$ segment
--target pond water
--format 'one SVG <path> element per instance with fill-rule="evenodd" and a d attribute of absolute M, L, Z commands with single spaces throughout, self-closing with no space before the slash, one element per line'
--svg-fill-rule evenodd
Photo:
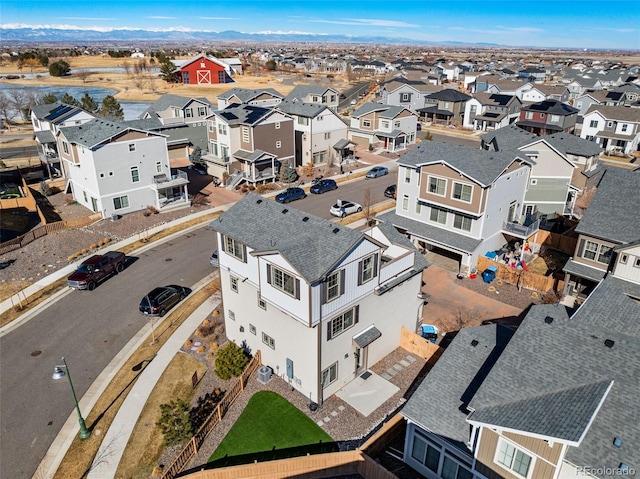
<path fill-rule="evenodd" d="M 125 69 L 121 67 L 97 67 L 95 68 L 91 68 L 71 69 L 69 73 L 74 74 L 79 72 L 79 71 L 95 73 L 126 73 Z M 7 73 L 2 75 L 1 77 L 16 76 L 27 79 L 31 79 L 36 78 L 49 76 L 49 72 L 27 73 L 23 71 L 17 71 L 19 72 Z M 147 68 L 147 72 L 154 73 L 161 72 L 158 67 Z M 133 72 L 133 67 L 129 66 L 129 72 Z"/>
<path fill-rule="evenodd" d="M 97 87 L 58 86 L 40 86 L 12 85 L 4 83 L 0 83 L 0 92 L 7 91 L 12 89 L 25 90 L 35 90 L 41 95 L 52 94 L 59 98 L 68 93 L 79 101 L 87 92 L 96 102 L 101 103 L 106 96 L 115 94 L 117 91 L 112 89 Z M 137 119 L 139 115 L 147 109 L 151 102 L 118 101 L 122 107 L 125 116 L 125 120 Z"/>

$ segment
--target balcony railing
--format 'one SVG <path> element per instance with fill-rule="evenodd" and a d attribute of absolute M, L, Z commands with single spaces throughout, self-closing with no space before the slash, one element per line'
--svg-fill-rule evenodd
<path fill-rule="evenodd" d="M 505 233 L 518 237 L 523 238 L 527 238 L 534 234 L 534 233 L 538 231 L 540 223 L 539 219 L 535 221 L 535 222 L 528 226 L 525 226 L 515 222 L 504 222 L 502 229 Z"/>
<path fill-rule="evenodd" d="M 169 176 L 165 175 L 158 175 L 153 178 L 153 185 L 157 188 L 166 188 L 183 185 L 189 183 L 188 177 L 186 173 L 180 170 L 178 170 L 177 174 Z"/>

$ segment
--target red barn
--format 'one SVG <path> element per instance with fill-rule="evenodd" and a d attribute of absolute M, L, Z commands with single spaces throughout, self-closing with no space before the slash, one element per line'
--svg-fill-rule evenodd
<path fill-rule="evenodd" d="M 203 54 L 201 54 L 183 63 L 179 67 L 179 74 L 184 84 L 216 84 L 229 83 L 235 81 L 230 77 L 231 69 L 228 65 L 214 58 L 208 57 Z"/>

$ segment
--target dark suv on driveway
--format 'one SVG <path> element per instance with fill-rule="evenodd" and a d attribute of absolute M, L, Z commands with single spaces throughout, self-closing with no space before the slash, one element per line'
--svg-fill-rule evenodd
<path fill-rule="evenodd" d="M 186 290 L 182 286 L 174 285 L 169 285 L 167 286 L 155 288 L 142 298 L 139 307 L 140 312 L 147 316 L 163 316 L 174 306 L 186 297 Z"/>

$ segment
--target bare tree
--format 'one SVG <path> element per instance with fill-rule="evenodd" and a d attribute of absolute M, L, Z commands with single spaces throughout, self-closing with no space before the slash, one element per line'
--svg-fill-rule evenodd
<path fill-rule="evenodd" d="M 122 64 L 122 68 L 124 69 L 125 73 L 128 76 L 130 74 L 131 68 L 130 64 L 126 61 L 125 60 Z"/>
<path fill-rule="evenodd" d="M 87 78 L 91 75 L 91 72 L 90 71 L 85 69 L 81 69 L 76 72 L 75 75 L 82 80 L 83 83 L 86 83 Z"/>
<path fill-rule="evenodd" d="M 17 113 L 22 114 L 24 108 L 27 107 L 29 99 L 28 98 L 25 90 L 21 89 L 9 89 L 9 95 L 12 109 Z"/>
<path fill-rule="evenodd" d="M 373 222 L 373 218 L 374 212 L 372 208 L 375 200 L 374 197 L 375 195 L 372 193 L 370 188 L 367 188 L 364 193 L 362 205 L 362 210 L 364 214 L 365 218 L 367 222 L 367 226 L 372 226 Z"/>
<path fill-rule="evenodd" d="M 9 128 L 9 123 L 14 117 L 16 112 L 13 108 L 11 99 L 6 91 L 0 91 L 0 115 L 6 122 Z"/>

